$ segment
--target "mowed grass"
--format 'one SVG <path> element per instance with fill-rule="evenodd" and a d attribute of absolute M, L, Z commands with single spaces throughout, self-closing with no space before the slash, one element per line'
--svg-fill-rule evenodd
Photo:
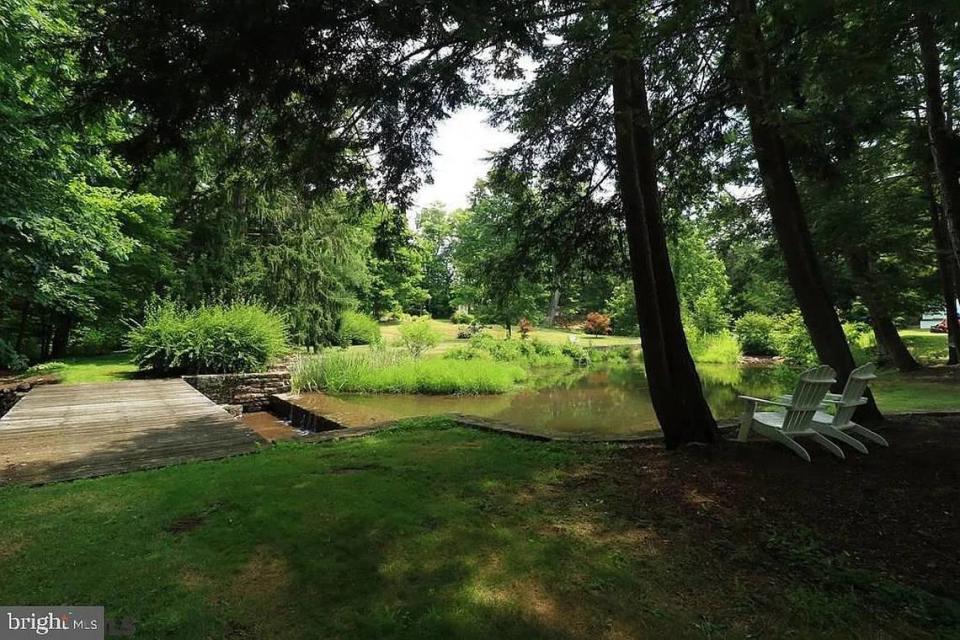
<path fill-rule="evenodd" d="M 572 335 L 578 343 L 586 347 L 604 345 L 634 345 L 639 343 L 639 338 L 626 336 L 590 336 L 581 332 L 560 329 L 536 327 L 530 335 L 550 344 L 562 345 L 570 341 Z M 430 326 L 442 335 L 442 342 L 430 352 L 435 353 L 442 352 L 454 347 L 466 344 L 467 340 L 457 339 L 457 326 L 448 320 L 430 319 Z M 381 323 L 381 335 L 388 345 L 396 344 L 399 339 L 399 323 Z M 491 325 L 484 328 L 485 332 L 497 338 L 505 338 L 507 334 L 504 327 Z M 513 337 L 520 338 L 518 327 L 513 327 L 512 331 Z"/>
<path fill-rule="evenodd" d="M 960 411 L 960 384 L 956 381 L 924 381 L 908 379 L 893 372 L 889 375 L 882 375 L 872 386 L 879 408 L 885 412 L 946 411 Z"/>
<path fill-rule="evenodd" d="M 100 356 L 76 357 L 70 357 L 59 360 L 67 365 L 55 371 L 56 376 L 60 378 L 62 384 L 97 383 L 125 380 L 131 378 L 137 371 L 137 367 L 132 361 L 129 353 L 114 353 Z"/>
<path fill-rule="evenodd" d="M 901 329 L 900 333 L 906 345 L 917 360 L 924 364 L 946 363 L 948 357 L 947 334 L 936 334 L 924 329 L 915 328 L 913 329 Z"/>
<path fill-rule="evenodd" d="M 104 605 L 107 617 L 136 619 L 136 639 L 287 638 L 456 638 L 469 639 L 510 638 L 927 637 L 916 616 L 903 617 L 901 604 L 887 604 L 890 579 L 857 562 L 862 582 L 823 586 L 771 554 L 775 551 L 724 532 L 724 553 L 696 528 L 724 515 L 696 496 L 637 514 L 633 483 L 616 484 L 616 449 L 530 442 L 459 428 L 444 420 L 419 420 L 369 438 L 322 445 L 285 445 L 246 457 L 43 487 L 0 489 L 0 602 Z M 766 536 L 791 535 L 792 525 L 772 518 Z M 879 609 L 870 605 L 872 588 L 885 600 Z"/>

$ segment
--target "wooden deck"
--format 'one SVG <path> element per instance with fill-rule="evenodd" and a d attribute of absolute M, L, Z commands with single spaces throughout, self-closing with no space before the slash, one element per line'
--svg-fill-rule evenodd
<path fill-rule="evenodd" d="M 194 460 L 214 459 L 255 451 L 263 440 L 251 429 L 231 416 L 184 381 L 177 379 L 129 381 L 100 384 L 58 385 L 40 386 L 31 391 L 0 420 L 0 484 L 13 483 L 38 484 L 166 466 Z"/>

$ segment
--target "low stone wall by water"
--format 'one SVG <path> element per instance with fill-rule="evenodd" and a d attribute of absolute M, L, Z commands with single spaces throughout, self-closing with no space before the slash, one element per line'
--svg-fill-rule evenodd
<path fill-rule="evenodd" d="M 240 374 L 212 374 L 183 376 L 184 380 L 214 402 L 221 405 L 242 405 L 245 412 L 261 411 L 268 408 L 271 396 L 291 392 L 291 379 L 289 371 L 273 371 L 271 372 Z"/>
<path fill-rule="evenodd" d="M 344 429 L 344 425 L 327 416 L 320 415 L 291 402 L 288 394 L 278 394 L 270 397 L 269 411 L 275 416 L 288 422 L 294 428 L 314 432 Z"/>
<path fill-rule="evenodd" d="M 58 381 L 56 377 L 52 376 L 39 376 L 15 381 L 7 384 L 0 384 L 0 418 L 4 415 L 28 392 L 34 387 L 45 384 L 52 384 Z"/>
<path fill-rule="evenodd" d="M 6 414 L 19 400 L 22 394 L 17 392 L 15 389 L 5 388 L 0 389 L 0 417 Z"/>

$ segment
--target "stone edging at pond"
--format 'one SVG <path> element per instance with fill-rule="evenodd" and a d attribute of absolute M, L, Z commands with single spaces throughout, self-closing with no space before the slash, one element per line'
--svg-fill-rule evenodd
<path fill-rule="evenodd" d="M 57 378 L 53 376 L 39 376 L 12 382 L 4 385 L 0 385 L 0 418 L 11 410 L 23 396 L 36 386 L 47 384 L 54 384 L 58 382 Z"/>
<path fill-rule="evenodd" d="M 246 412 L 254 412 L 268 409 L 273 395 L 291 392 L 291 376 L 289 371 L 278 370 L 269 372 L 238 374 L 207 374 L 182 376 L 182 379 L 218 405 L 241 405 Z"/>

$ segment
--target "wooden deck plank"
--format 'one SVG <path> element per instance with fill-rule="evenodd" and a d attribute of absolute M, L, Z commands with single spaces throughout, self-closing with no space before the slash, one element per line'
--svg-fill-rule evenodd
<path fill-rule="evenodd" d="M 168 380 L 145 380 L 63 386 L 57 385 L 41 386 L 31 391 L 0 420 L 0 483 L 21 483 L 38 484 L 166 466 L 196 460 L 208 460 L 256 451 L 265 441 L 246 425 L 234 418 L 181 379 Z"/>

